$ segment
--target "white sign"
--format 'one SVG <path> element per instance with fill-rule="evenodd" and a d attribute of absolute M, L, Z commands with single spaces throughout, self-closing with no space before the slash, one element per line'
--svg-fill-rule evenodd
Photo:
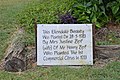
<path fill-rule="evenodd" d="M 92 30 L 92 24 L 38 24 L 37 27 L 37 65 L 93 65 L 93 47 Z"/>

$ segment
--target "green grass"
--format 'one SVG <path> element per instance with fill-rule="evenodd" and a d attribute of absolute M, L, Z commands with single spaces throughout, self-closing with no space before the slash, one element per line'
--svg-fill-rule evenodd
<path fill-rule="evenodd" d="M 17 14 L 23 10 L 25 8 L 26 4 L 30 3 L 32 0 L 26 0 L 28 1 L 24 0 L 0 0 L 0 61 L 3 57 L 5 52 L 5 48 L 6 49 L 8 44 L 10 40 L 10 38 L 11 36 L 19 25 L 18 23 L 17 25 L 17 21 L 16 18 Z"/>
<path fill-rule="evenodd" d="M 99 69 L 94 68 L 89 66 L 88 68 L 87 66 L 82 68 L 77 69 L 73 68 L 68 68 L 67 66 L 63 67 L 57 66 L 47 68 L 37 67 L 36 69 L 32 69 L 28 71 L 23 72 L 21 75 L 19 75 L 16 73 L 9 73 L 4 71 L 0 71 L 0 79 L 3 80 L 120 80 L 120 62 L 115 62 L 108 64 L 106 67 Z"/>

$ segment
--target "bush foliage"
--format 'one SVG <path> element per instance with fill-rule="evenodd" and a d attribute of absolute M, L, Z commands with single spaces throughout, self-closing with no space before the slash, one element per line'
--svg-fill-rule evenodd
<path fill-rule="evenodd" d="M 33 32 L 34 20 L 35 18 L 37 21 L 37 23 L 42 24 L 49 24 L 64 23 L 59 20 L 59 18 L 63 20 L 63 19 L 68 21 L 69 20 L 64 18 L 68 17 L 64 15 L 67 15 L 73 19 L 73 20 L 77 19 L 77 22 L 76 21 L 72 23 L 97 23 L 95 24 L 97 25 L 95 26 L 100 27 L 104 25 L 109 22 L 120 22 L 120 8 L 119 10 L 120 4 L 120 0 L 58 0 L 43 0 L 39 1 L 39 0 L 37 2 L 37 4 L 35 0 L 35 2 L 27 6 L 26 10 L 25 10 L 18 15 L 18 20 L 22 27 L 23 25 L 27 31 L 27 32 L 31 33 Z M 72 14 L 72 16 L 66 13 L 69 12 Z M 62 17 L 59 16 L 62 15 Z"/>
<path fill-rule="evenodd" d="M 120 0 L 58 0 L 35 0 L 37 1 L 33 1 L 33 3 L 29 3 L 22 12 L 18 14 L 17 19 L 18 17 L 18 24 L 20 24 L 20 26 L 24 27 L 27 33 L 26 36 L 26 43 L 29 44 L 33 44 L 34 40 L 34 22 L 36 18 L 37 25 L 38 24 L 56 24 L 61 23 L 66 24 L 71 23 L 69 24 L 80 23 L 95 23 L 97 27 L 99 27 L 103 26 L 109 22 L 120 22 Z"/>
<path fill-rule="evenodd" d="M 96 26 L 99 27 L 100 27 L 106 24 L 107 23 L 112 21 L 113 22 L 120 22 L 120 8 L 119 10 L 120 4 L 120 0 L 75 0 L 75 4 L 74 4 L 72 9 L 72 13 L 75 18 L 77 18 L 77 21 L 80 23 L 96 23 Z"/>

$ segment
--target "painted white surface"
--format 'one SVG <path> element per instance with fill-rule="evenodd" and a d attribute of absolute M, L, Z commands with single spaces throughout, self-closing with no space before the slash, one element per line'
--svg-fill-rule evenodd
<path fill-rule="evenodd" d="M 38 24 L 37 27 L 37 65 L 93 65 L 93 48 L 92 31 L 92 24 Z M 65 49 L 61 49 L 60 46 L 63 46 L 64 48 Z M 50 54 L 45 54 L 45 52 L 50 52 Z M 46 40 L 44 36 L 47 36 L 47 38 Z M 51 41 L 54 41 L 54 43 L 51 43 Z M 72 47 L 71 49 L 68 47 Z M 65 43 L 63 42 L 68 41 Z M 81 50 L 81 53 L 77 53 L 80 52 Z M 80 36 L 83 35 L 83 37 Z M 80 47 L 81 45 L 82 47 L 82 48 Z M 72 53 L 75 52 L 75 54 Z M 62 41 L 63 43 L 60 42 Z"/>

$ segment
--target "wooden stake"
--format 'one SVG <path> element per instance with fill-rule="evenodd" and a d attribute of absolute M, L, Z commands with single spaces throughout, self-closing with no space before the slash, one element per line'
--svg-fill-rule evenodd
<path fill-rule="evenodd" d="M 95 59 L 95 24 L 94 22 L 92 26 L 93 32 L 93 59 Z"/>
<path fill-rule="evenodd" d="M 35 19 L 34 24 L 35 36 L 35 42 L 36 54 L 36 63 L 37 61 L 37 21 L 35 17 L 34 21 Z"/>

